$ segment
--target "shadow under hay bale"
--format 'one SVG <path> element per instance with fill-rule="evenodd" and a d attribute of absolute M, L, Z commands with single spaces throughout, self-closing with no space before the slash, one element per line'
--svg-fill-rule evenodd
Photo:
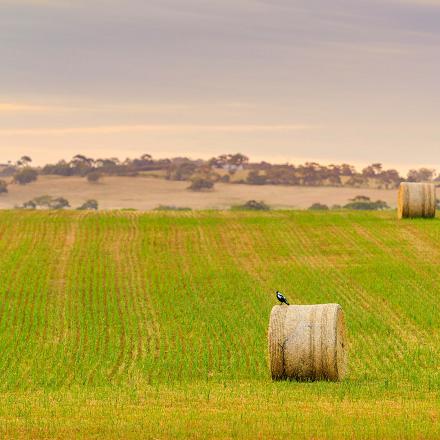
<path fill-rule="evenodd" d="M 436 209 L 436 194 L 435 185 L 430 183 L 422 183 L 404 182 L 400 184 L 398 196 L 398 219 L 407 218 L 431 218 L 435 217 Z"/>
<path fill-rule="evenodd" d="M 345 323 L 342 308 L 337 304 L 322 304 L 318 305 L 292 305 L 288 306 L 280 305 L 274 306 L 271 311 L 268 336 L 270 364 L 272 380 L 294 379 L 303 381 L 312 380 L 325 380 L 338 381 L 343 379 L 346 373 L 347 363 L 347 350 L 345 338 Z"/>

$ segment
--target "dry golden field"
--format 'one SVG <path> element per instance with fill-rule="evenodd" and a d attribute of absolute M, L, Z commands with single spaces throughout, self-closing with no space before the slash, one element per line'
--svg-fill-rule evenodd
<path fill-rule="evenodd" d="M 396 190 L 388 190 L 325 187 L 302 187 L 266 185 L 262 186 L 217 183 L 214 191 L 197 193 L 186 190 L 189 182 L 169 181 L 163 179 L 147 177 L 104 177 L 101 182 L 94 184 L 88 183 L 85 178 L 71 177 L 40 176 L 37 182 L 25 186 L 15 185 L 10 185 L 8 194 L 0 195 L 0 209 L 10 209 L 37 196 L 48 195 L 67 198 L 73 208 L 82 204 L 86 199 L 97 199 L 101 209 L 113 209 L 132 208 L 140 210 L 151 210 L 161 204 L 198 209 L 228 209 L 231 205 L 240 204 L 252 199 L 257 200 L 262 200 L 272 207 L 281 209 L 288 208 L 307 209 L 312 203 L 319 202 L 330 206 L 336 204 L 343 205 L 350 199 L 360 194 L 368 196 L 373 200 L 381 199 L 387 202 L 390 206 L 395 207 L 396 203 Z"/>

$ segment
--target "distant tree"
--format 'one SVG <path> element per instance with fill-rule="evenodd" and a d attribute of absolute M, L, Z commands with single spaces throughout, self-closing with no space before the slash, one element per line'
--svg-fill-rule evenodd
<path fill-rule="evenodd" d="M 387 170 L 385 170 L 381 172 L 380 178 L 384 185 L 384 187 L 388 189 L 393 188 L 397 188 L 399 185 L 401 181 L 403 181 L 397 170 L 391 169 Z"/>
<path fill-rule="evenodd" d="M 238 154 L 230 155 L 229 154 L 228 160 L 228 164 L 236 166 L 241 166 L 249 162 L 249 158 L 246 156 L 240 153 L 236 153 Z"/>
<path fill-rule="evenodd" d="M 375 205 L 377 210 L 383 210 L 390 209 L 389 205 L 384 201 L 380 200 L 378 200 L 374 202 Z"/>
<path fill-rule="evenodd" d="M 21 185 L 29 184 L 30 183 L 37 180 L 38 176 L 38 175 L 37 171 L 31 168 L 27 167 L 22 169 L 15 173 L 14 178 L 14 182 L 15 182 Z"/>
<path fill-rule="evenodd" d="M 267 179 L 266 182 L 270 184 L 279 185 L 301 185 L 301 171 L 292 165 L 274 165 L 264 171 Z"/>
<path fill-rule="evenodd" d="M 371 200 L 370 197 L 362 195 L 358 195 L 351 199 L 348 199 L 352 202 L 359 202 L 363 203 L 372 201 Z"/>
<path fill-rule="evenodd" d="M 99 168 L 111 168 L 115 167 L 119 165 L 119 162 L 117 158 L 114 158 L 110 159 L 97 159 L 95 162 L 96 167 Z"/>
<path fill-rule="evenodd" d="M 91 171 L 93 172 L 89 172 L 86 176 L 88 182 L 91 183 L 98 183 L 102 176 L 102 174 L 98 171 Z"/>
<path fill-rule="evenodd" d="M 72 158 L 71 163 L 75 165 L 81 164 L 85 164 L 89 167 L 92 167 L 94 163 L 94 160 L 91 158 L 89 158 L 81 154 L 77 154 Z"/>
<path fill-rule="evenodd" d="M 89 200 L 88 200 L 79 207 L 78 206 L 77 210 L 98 210 L 98 203 L 96 200 L 92 199 L 91 199 Z"/>
<path fill-rule="evenodd" d="M 42 170 L 42 174 L 47 175 L 51 175 L 70 176 L 74 174 L 74 169 L 70 166 L 72 165 L 64 160 L 62 160 L 54 164 L 48 164 L 44 166 Z"/>
<path fill-rule="evenodd" d="M 341 175 L 346 176 L 351 176 L 355 174 L 356 172 L 355 168 L 351 165 L 347 164 L 342 164 L 341 166 L 340 164 L 341 174 Z"/>
<path fill-rule="evenodd" d="M 258 171 L 257 170 L 253 170 L 251 171 L 250 171 L 246 179 L 246 183 L 248 183 L 254 185 L 262 185 L 266 184 L 267 179 L 266 175 L 260 175 Z"/>
<path fill-rule="evenodd" d="M 0 165 L 0 176 L 3 177 L 10 177 L 14 175 L 17 171 L 18 168 L 10 161 L 7 162 L 9 163 Z"/>
<path fill-rule="evenodd" d="M 329 207 L 327 205 L 319 203 L 314 203 L 307 209 L 312 210 L 329 210 Z"/>
<path fill-rule="evenodd" d="M 357 196 L 344 206 L 345 209 L 360 210 L 379 210 L 390 209 L 387 203 L 381 200 L 378 200 L 374 202 L 369 199 L 371 198 L 364 196 Z"/>
<path fill-rule="evenodd" d="M 6 181 L 2 180 L 0 180 L 0 194 L 4 193 L 8 193 L 8 185 Z"/>
<path fill-rule="evenodd" d="M 270 210 L 270 207 L 264 202 L 263 201 L 249 200 L 244 204 L 240 205 L 236 205 L 231 208 L 233 210 L 259 210 L 266 211 Z"/>
<path fill-rule="evenodd" d="M 356 210 L 375 210 L 374 205 L 373 206 L 371 202 L 351 202 L 343 206 L 345 209 Z"/>
<path fill-rule="evenodd" d="M 382 163 L 373 163 L 367 167 L 362 170 L 362 174 L 358 177 L 364 178 L 365 182 L 365 187 L 368 183 L 368 179 L 370 178 L 375 179 L 376 187 L 383 188 L 396 188 L 402 180 L 398 172 L 392 169 L 388 170 L 384 170 Z M 363 186 L 354 184 L 353 186 Z M 353 176 L 352 179 L 353 179 L 358 176 Z"/>
<path fill-rule="evenodd" d="M 380 163 L 373 163 L 371 166 L 374 171 L 376 175 L 381 173 L 383 169 L 383 165 Z"/>
<path fill-rule="evenodd" d="M 137 171 L 146 171 L 158 169 L 161 169 L 161 165 L 155 162 L 150 154 L 144 154 L 140 156 L 140 158 L 133 159 L 129 165 L 130 168 Z"/>
<path fill-rule="evenodd" d="M 120 163 L 119 159 L 115 157 L 110 158 L 101 158 L 96 160 L 94 165 L 96 169 L 103 173 L 108 174 L 124 175 L 132 171 L 128 170 L 126 165 Z"/>
<path fill-rule="evenodd" d="M 361 175 L 352 175 L 347 181 L 345 185 L 354 187 L 359 188 L 366 185 L 367 183 L 365 179 L 366 178 Z"/>
<path fill-rule="evenodd" d="M 249 158 L 241 153 L 234 154 L 224 154 L 217 157 L 211 158 L 208 162 L 208 166 L 216 168 L 221 168 L 230 167 L 237 168 L 246 164 L 249 162 Z"/>
<path fill-rule="evenodd" d="M 193 210 L 189 207 L 179 207 L 172 205 L 160 205 L 157 207 L 153 209 L 156 211 L 190 211 Z"/>
<path fill-rule="evenodd" d="M 49 195 L 44 195 L 36 197 L 30 201 L 28 202 L 32 202 L 37 207 L 49 207 L 50 204 L 53 199 L 53 197 Z"/>
<path fill-rule="evenodd" d="M 95 164 L 95 163 L 94 159 L 90 158 L 87 157 L 81 154 L 76 154 L 72 159 L 69 164 L 73 171 L 73 174 L 77 175 L 84 176 L 88 173 L 94 168 Z"/>
<path fill-rule="evenodd" d="M 57 197 L 59 198 L 54 198 L 49 205 L 49 209 L 52 209 L 57 210 L 66 208 L 70 207 L 68 200 L 62 197 Z"/>
<path fill-rule="evenodd" d="M 177 163 L 172 164 L 169 168 L 167 178 L 171 180 L 183 181 L 191 179 L 198 167 L 194 162 L 186 161 L 185 162 Z"/>
<path fill-rule="evenodd" d="M 428 182 L 432 181 L 435 175 L 435 169 L 421 168 L 417 170 L 413 169 L 409 170 L 407 177 L 407 181 L 410 182 Z"/>
<path fill-rule="evenodd" d="M 362 175 L 365 177 L 375 177 L 381 173 L 383 167 L 381 163 L 375 163 L 369 166 L 368 166 L 362 170 Z"/>
<path fill-rule="evenodd" d="M 214 168 L 223 168 L 227 165 L 228 161 L 228 155 L 224 155 L 221 155 L 220 156 L 211 158 L 208 162 L 208 165 Z"/>
<path fill-rule="evenodd" d="M 340 186 L 342 183 L 339 175 L 334 175 L 332 174 L 328 176 L 327 179 L 330 185 L 335 186 Z"/>
<path fill-rule="evenodd" d="M 298 172 L 301 177 L 301 181 L 302 185 L 309 186 L 318 186 L 322 185 L 326 177 L 325 172 L 322 166 L 317 163 L 313 162 L 308 162 L 298 167 Z"/>
<path fill-rule="evenodd" d="M 35 209 L 39 207 L 49 209 L 57 210 L 70 207 L 69 202 L 65 198 L 61 197 L 53 197 L 49 195 L 44 195 L 35 198 L 24 203 L 22 207 L 26 209 Z"/>
<path fill-rule="evenodd" d="M 214 185 L 214 182 L 210 180 L 203 178 L 200 177 L 198 178 L 193 179 L 191 184 L 187 189 L 191 190 L 192 191 L 200 191 L 209 190 L 213 189 Z"/>
<path fill-rule="evenodd" d="M 22 208 L 27 209 L 36 209 L 37 206 L 34 201 L 30 200 L 31 201 L 28 201 L 24 203 L 23 202 Z"/>
<path fill-rule="evenodd" d="M 22 156 L 16 163 L 16 166 L 19 167 L 28 167 L 32 161 L 32 160 L 30 157 L 25 155 L 26 156 Z"/>

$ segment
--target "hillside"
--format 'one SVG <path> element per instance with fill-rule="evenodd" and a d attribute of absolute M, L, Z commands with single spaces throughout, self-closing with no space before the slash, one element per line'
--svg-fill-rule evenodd
<path fill-rule="evenodd" d="M 245 185 L 216 183 L 214 191 L 204 192 L 193 192 L 186 189 L 190 184 L 185 181 L 169 181 L 164 179 L 141 177 L 104 177 L 101 182 L 93 184 L 87 182 L 85 178 L 77 177 L 40 176 L 37 181 L 28 185 L 9 185 L 9 193 L 0 195 L 0 209 L 11 209 L 31 199 L 44 195 L 50 195 L 54 197 L 65 197 L 70 203 L 72 207 L 77 207 L 89 199 L 97 199 L 100 209 L 114 209 L 131 208 L 141 210 L 151 210 L 160 205 L 171 205 L 196 209 L 226 209 L 235 204 L 242 204 L 251 199 L 262 200 L 276 208 L 287 208 L 306 209 L 316 202 L 324 203 L 330 206 L 337 204 L 342 205 L 358 195 L 367 195 L 373 200 L 380 199 L 386 201 L 393 208 L 396 204 L 396 190 L 360 189 L 345 187 L 315 187 L 271 185 Z"/>
<path fill-rule="evenodd" d="M 439 305 L 440 287 L 440 221 L 396 221 L 394 213 L 349 213 L 276 212 L 263 214 L 228 212 L 149 213 L 4 212 L 0 213 L 0 433 L 3 438 L 292 438 L 296 435 L 317 438 L 431 438 L 440 436 L 440 309 Z M 337 302 L 345 309 L 350 351 L 348 379 L 341 383 L 272 383 L 268 373 L 266 338 L 268 315 L 275 302 L 274 289 L 281 289 L 293 304 Z"/>

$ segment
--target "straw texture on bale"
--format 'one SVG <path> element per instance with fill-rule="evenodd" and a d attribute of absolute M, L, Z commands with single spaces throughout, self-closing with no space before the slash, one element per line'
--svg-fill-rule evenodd
<path fill-rule="evenodd" d="M 426 218 L 430 218 L 435 217 L 436 207 L 436 196 L 435 185 L 430 183 L 420 183 L 404 182 L 400 184 L 398 196 L 398 219 L 407 218 L 415 218 L 419 217 Z"/>
<path fill-rule="evenodd" d="M 347 359 L 344 316 L 342 308 L 337 304 L 323 304 L 319 305 L 292 305 L 288 306 L 278 305 L 273 307 L 270 318 L 268 337 L 270 364 L 272 379 L 277 380 L 289 379 L 304 380 L 327 380 L 338 381 L 343 379 L 346 373 Z"/>

